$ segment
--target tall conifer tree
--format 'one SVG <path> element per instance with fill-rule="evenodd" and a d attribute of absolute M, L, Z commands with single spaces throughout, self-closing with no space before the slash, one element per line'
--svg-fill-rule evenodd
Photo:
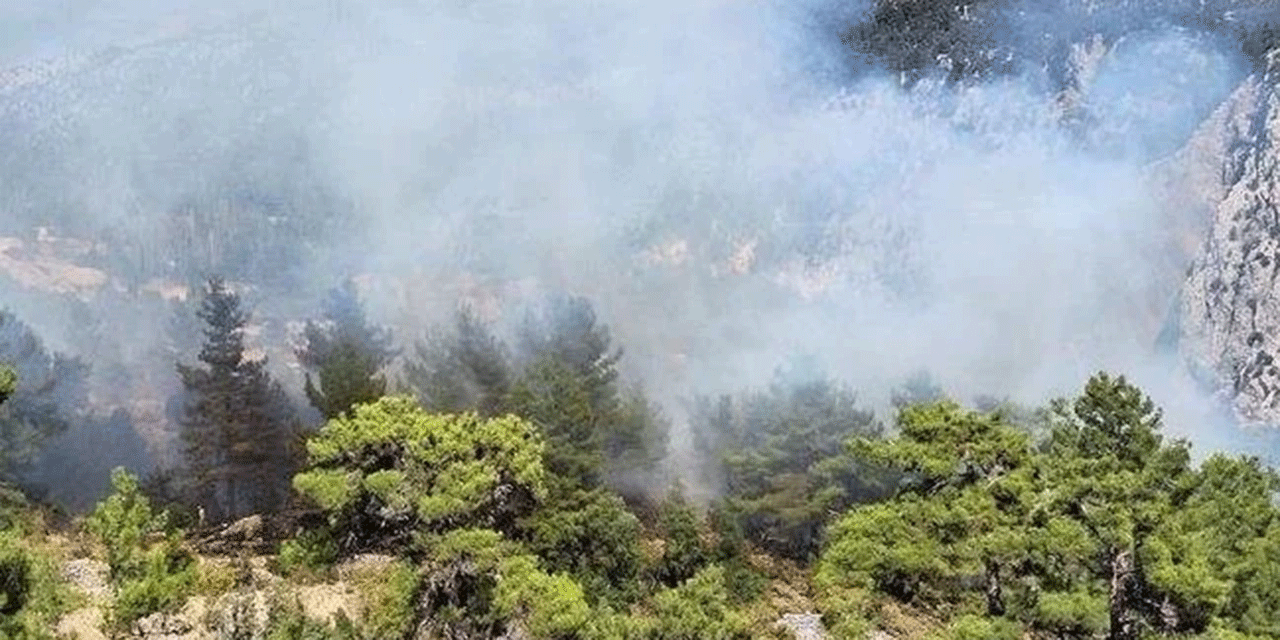
<path fill-rule="evenodd" d="M 308 321 L 304 331 L 305 345 L 295 352 L 299 361 L 307 370 L 305 392 L 312 405 L 330 420 L 350 410 L 353 405 L 375 401 L 386 392 L 386 379 L 379 373 L 397 354 L 388 331 L 368 322 L 354 282 L 348 278 L 341 287 L 331 290 L 322 310 L 320 321 Z"/>
<path fill-rule="evenodd" d="M 204 366 L 177 365 L 188 398 L 181 426 L 192 499 L 214 519 L 226 519 L 278 506 L 285 494 L 291 468 L 294 421 L 287 397 L 266 371 L 266 359 L 246 359 L 243 331 L 250 317 L 241 307 L 240 298 L 219 278 L 209 279 L 198 315 L 205 323 L 205 341 L 197 357 Z"/>

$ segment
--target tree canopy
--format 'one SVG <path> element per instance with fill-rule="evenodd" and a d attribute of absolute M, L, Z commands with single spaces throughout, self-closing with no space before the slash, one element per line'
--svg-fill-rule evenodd
<path fill-rule="evenodd" d="M 0 406 L 15 392 L 17 383 L 17 374 L 10 366 L 0 366 Z"/>
<path fill-rule="evenodd" d="M 1193 469 L 1187 444 L 1161 435 L 1161 414 L 1148 397 L 1122 377 L 1099 374 L 1090 379 L 1077 399 L 1057 401 L 1049 441 L 1037 444 L 1027 431 L 1009 424 L 1001 413 L 970 412 L 949 401 L 906 407 L 899 416 L 897 437 L 890 440 L 855 440 L 851 446 L 858 453 L 903 471 L 903 480 L 893 500 L 854 507 L 833 526 L 815 578 L 838 629 L 850 634 L 875 618 L 879 594 L 935 610 L 952 620 L 954 638 L 980 627 L 996 634 L 995 623 L 1060 637 L 1106 636 L 1110 640 L 1130 640 L 1149 635 L 1195 634 L 1216 627 L 1262 636 L 1274 629 L 1255 614 L 1276 596 L 1270 569 L 1244 569 L 1271 540 L 1276 522 L 1276 477 L 1252 459 L 1215 456 Z"/>
<path fill-rule="evenodd" d="M 557 296 L 526 316 L 518 334 L 517 348 L 511 349 L 471 307 L 460 305 L 450 326 L 433 330 L 415 345 L 414 354 L 405 364 L 405 384 L 428 410 L 446 412 L 474 411 L 485 417 L 511 413 L 531 421 L 544 437 L 548 470 L 565 481 L 566 491 L 573 487 L 589 489 L 617 480 L 651 472 L 665 452 L 665 423 L 656 408 L 636 389 L 624 389 L 619 386 L 617 365 L 622 352 L 613 347 L 608 328 L 599 323 L 590 302 L 582 298 Z"/>
<path fill-rule="evenodd" d="M 309 320 L 304 327 L 304 345 L 295 352 L 298 360 L 307 370 L 304 391 L 311 404 L 327 419 L 336 417 L 356 404 L 375 401 L 386 393 L 386 378 L 379 373 L 398 353 L 393 347 L 389 330 L 368 323 L 354 280 L 347 279 L 342 285 L 330 291 L 319 320 Z"/>
<path fill-rule="evenodd" d="M 202 366 L 176 365 L 187 396 L 181 421 L 187 479 L 193 502 L 204 507 L 214 520 L 241 516 L 251 512 L 274 508 L 283 503 L 294 460 L 293 442 L 296 429 L 292 406 L 279 384 L 272 380 L 266 369 L 266 358 L 254 359 L 247 356 L 244 333 L 250 317 L 241 305 L 240 297 L 217 277 L 207 281 L 198 317 L 205 322 L 205 341 L 197 357 Z"/>
<path fill-rule="evenodd" d="M 542 461 L 542 438 L 529 422 L 516 417 L 484 418 L 476 414 L 432 414 L 421 408 L 413 398 L 393 395 L 355 408 L 353 414 L 333 418 L 307 443 L 308 467 L 294 478 L 294 487 L 326 511 L 345 551 L 369 548 L 405 548 L 416 534 L 472 527 L 508 531 L 546 495 L 546 474 Z"/>
<path fill-rule="evenodd" d="M 854 393 L 819 372 L 799 373 L 779 370 L 768 390 L 697 399 L 692 419 L 694 432 L 700 437 L 703 455 L 720 468 L 719 480 L 728 507 L 740 520 L 747 538 L 761 547 L 794 559 L 807 560 L 818 553 L 829 514 L 841 512 L 851 504 L 883 495 L 884 472 L 845 450 L 844 442 L 851 437 L 877 437 L 882 430 L 873 413 L 859 408 Z"/>
<path fill-rule="evenodd" d="M 29 326 L 7 311 L 0 311 L 0 363 L 6 363 L 0 374 L 0 394 L 4 399 L 0 412 L 0 479 L 17 480 L 47 443 L 68 429 L 87 403 L 87 382 L 89 367 L 77 359 L 58 352 L 49 353 L 42 341 Z"/>

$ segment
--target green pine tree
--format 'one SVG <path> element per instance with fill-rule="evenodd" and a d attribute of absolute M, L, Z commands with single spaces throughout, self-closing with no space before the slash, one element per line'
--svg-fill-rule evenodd
<path fill-rule="evenodd" d="M 1060 402 L 1057 409 L 1060 420 L 1054 429 L 1049 448 L 1052 462 L 1047 471 L 1054 508 L 1084 528 L 1092 542 L 1093 576 L 1107 586 L 1108 640 L 1136 640 L 1145 626 L 1168 632 L 1180 630 L 1179 615 L 1169 611 L 1170 604 L 1157 602 L 1158 585 L 1151 583 L 1151 545 L 1162 526 L 1189 498 L 1195 477 L 1190 466 L 1189 445 L 1183 441 L 1165 442 L 1160 432 L 1162 415 L 1151 400 L 1124 378 L 1100 373 L 1089 379 L 1082 395 L 1069 404 Z M 1191 594 L 1165 594 L 1175 599 Z"/>
<path fill-rule="evenodd" d="M 192 502 L 202 506 L 213 520 L 237 517 L 251 512 L 274 508 L 285 498 L 293 457 L 293 439 L 297 428 L 290 404 L 280 385 L 271 379 L 265 368 L 266 359 L 252 360 L 245 356 L 244 330 L 250 316 L 241 308 L 240 298 L 219 278 L 209 279 L 198 315 L 205 323 L 205 341 L 197 357 L 204 366 L 177 365 L 185 392 L 182 431 L 186 467 Z"/>
<path fill-rule="evenodd" d="M 331 290 L 319 321 L 308 321 L 304 330 L 305 345 L 295 353 L 299 361 L 308 371 L 304 390 L 309 401 L 327 420 L 350 410 L 353 405 L 375 401 L 386 393 L 386 378 L 379 373 L 396 355 L 389 332 L 368 322 L 353 280 L 347 279 L 341 287 Z"/>
<path fill-rule="evenodd" d="M 698 399 L 691 422 L 705 456 L 720 463 L 718 482 L 723 486 L 726 498 L 752 542 L 773 552 L 801 561 L 811 560 L 819 551 L 829 514 L 842 512 L 854 503 L 884 496 L 885 472 L 846 452 L 845 441 L 852 437 L 877 437 L 882 429 L 871 412 L 859 409 L 854 393 L 817 372 L 779 371 L 768 390 Z"/>
<path fill-rule="evenodd" d="M 0 372 L 0 394 L 4 401 L 0 409 L 0 479 L 11 480 L 25 479 L 31 465 L 46 446 L 66 431 L 80 416 L 87 403 L 87 382 L 89 367 L 77 359 L 58 353 L 50 353 L 32 329 L 7 311 L 0 311 L 0 362 L 8 363 Z"/>
<path fill-rule="evenodd" d="M 468 306 L 462 305 L 455 314 L 452 326 L 447 329 L 436 329 L 414 345 L 414 355 L 405 365 L 405 386 L 412 390 L 426 409 L 447 412 L 475 411 L 486 416 L 496 416 L 505 411 L 505 401 L 511 385 L 511 367 L 506 347 L 494 334 L 491 328 Z"/>

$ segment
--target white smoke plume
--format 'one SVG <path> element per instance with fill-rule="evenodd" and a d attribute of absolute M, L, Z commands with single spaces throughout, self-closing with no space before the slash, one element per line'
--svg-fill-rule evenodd
<path fill-rule="evenodd" d="M 69 1 L 0 9 L 0 146 L 0 218 L 15 237 L 38 222 L 96 242 L 134 245 L 136 284 L 106 263 L 110 283 L 83 296 L 97 301 L 155 278 L 181 280 L 158 254 L 184 232 L 187 203 L 225 196 L 262 215 L 243 237 L 297 249 L 254 267 L 282 275 L 254 299 L 260 314 L 297 318 L 312 313 L 321 293 L 346 275 L 360 274 L 374 315 L 410 342 L 466 295 L 512 317 L 540 291 L 565 291 L 589 297 L 626 351 L 627 371 L 667 404 L 678 426 L 680 398 L 762 383 L 793 353 L 809 352 L 879 407 L 892 386 L 922 367 L 959 398 L 989 393 L 1031 403 L 1075 391 L 1094 370 L 1128 372 L 1167 408 L 1171 431 L 1217 446 L 1226 439 L 1208 401 L 1153 347 L 1181 273 L 1168 273 L 1167 210 L 1147 178 L 1149 165 L 1173 153 L 1247 72 L 1217 41 L 1175 27 L 1149 29 L 1106 42 L 1069 106 L 1035 63 L 1009 76 L 958 88 L 929 79 L 905 89 L 896 75 L 858 67 L 839 37 L 868 7 L 859 3 L 700 0 L 673 2 L 318 0 L 307 2 Z M 11 305 L 58 344 L 68 344 L 59 304 L 14 284 Z M 103 330 L 124 345 L 147 344 L 160 331 L 131 332 L 118 303 Z M 207 268 L 244 265 L 223 249 L 213 248 Z M 1054 23 L 1035 13 L 1022 28 L 1032 31 Z M 203 219 L 209 225 L 246 223 L 231 214 Z M 1067 127 L 1070 108 L 1088 116 Z"/>

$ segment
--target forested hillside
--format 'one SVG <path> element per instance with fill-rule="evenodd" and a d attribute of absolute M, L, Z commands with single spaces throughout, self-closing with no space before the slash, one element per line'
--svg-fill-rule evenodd
<path fill-rule="evenodd" d="M 244 350 L 243 331 L 250 315 L 238 296 L 218 279 L 208 281 L 198 315 L 206 336 L 195 365 L 182 364 L 182 462 L 142 479 L 120 468 L 111 475 L 113 492 L 82 520 L 7 497 L 3 629 L 9 638 L 53 637 L 49 630 L 128 637 L 405 638 L 787 638 L 789 628 L 828 629 L 833 637 L 994 638 L 1278 637 L 1280 601 L 1280 475 L 1254 457 L 1214 454 L 1194 462 L 1190 443 L 1165 435 L 1160 408 L 1123 377 L 1095 374 L 1077 395 L 1034 409 L 985 399 L 968 408 L 946 398 L 925 377 L 907 381 L 896 394 L 894 419 L 885 425 L 844 385 L 806 362 L 779 369 L 769 388 L 696 399 L 693 424 L 704 469 L 695 478 L 715 488 L 710 503 L 693 503 L 678 482 L 662 495 L 644 491 L 660 474 L 666 418 L 642 393 L 620 387 L 616 367 L 623 356 L 584 299 L 558 299 L 525 322 L 518 345 L 508 345 L 467 307 L 417 347 L 392 391 L 381 368 L 390 357 L 383 329 L 368 322 L 350 285 L 334 290 L 297 354 L 308 368 L 307 398 L 328 419 L 316 430 L 293 416 L 282 390 Z M 88 557 L 103 561 L 96 596 L 82 577 L 63 583 L 58 565 L 94 575 Z M 9 433 L 37 449 L 52 427 L 17 422 Z M 22 399 L 22 375 L 5 377 L 5 403 Z M 316 600 L 324 588 L 355 595 Z"/>
<path fill-rule="evenodd" d="M 1077 0 L 660 2 L 192 2 L 170 9 L 140 0 L 105 0 L 100 5 L 0 8 L 0 609 L 0 638 L 674 640 L 770 638 L 878 640 L 1280 638 L 1280 301 L 1280 217 L 1280 6 L 1267 0 Z"/>

